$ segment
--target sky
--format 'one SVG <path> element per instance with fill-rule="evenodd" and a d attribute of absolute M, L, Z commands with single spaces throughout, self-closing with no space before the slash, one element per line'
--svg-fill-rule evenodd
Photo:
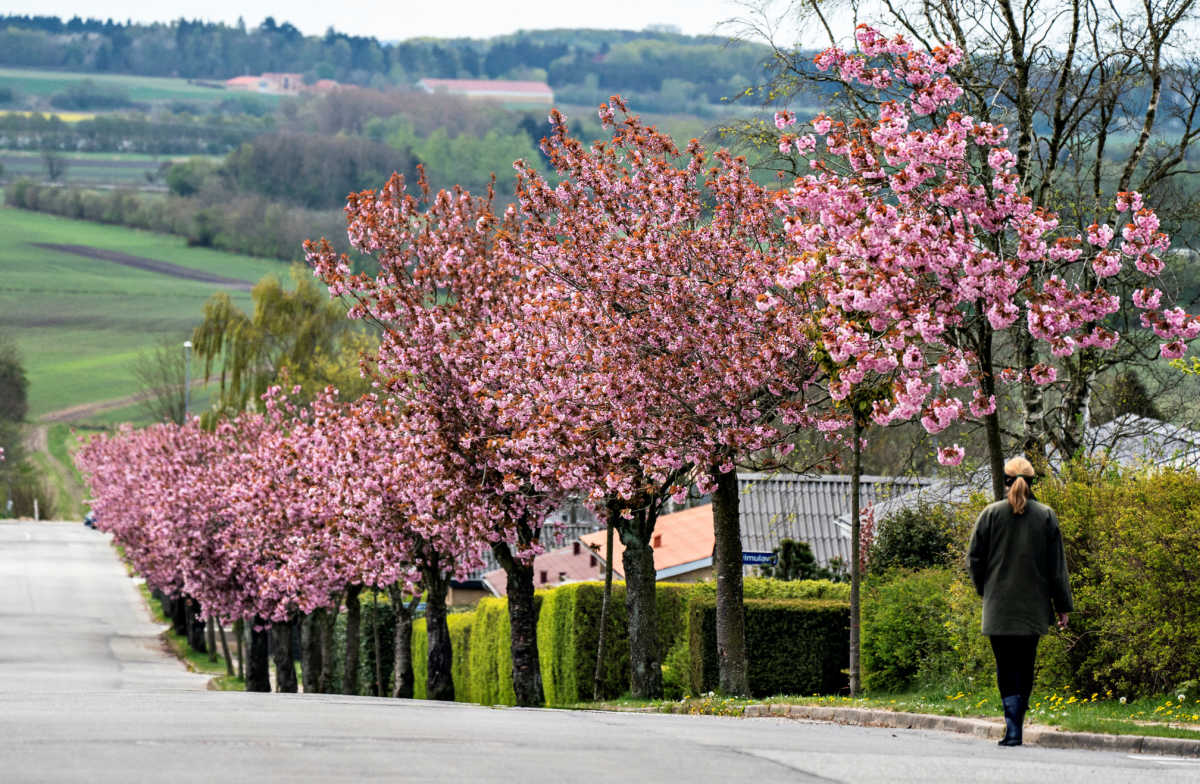
<path fill-rule="evenodd" d="M 394 40 L 416 37 L 486 37 L 530 29 L 594 27 L 640 30 L 650 25 L 675 25 L 685 34 L 721 34 L 730 32 L 720 26 L 721 21 L 746 14 L 743 3 L 738 0 L 603 0 L 594 3 L 577 0 L 452 0 L 448 2 L 401 0 L 386 2 L 355 0 L 280 2 L 269 0 L 185 0 L 167 3 L 156 0 L 5 0 L 0 6 L 0 13 L 92 17 L 137 22 L 170 21 L 181 17 L 235 23 L 240 15 L 250 28 L 272 15 L 279 24 L 287 20 L 307 35 L 321 35 L 330 25 L 340 32 Z"/>

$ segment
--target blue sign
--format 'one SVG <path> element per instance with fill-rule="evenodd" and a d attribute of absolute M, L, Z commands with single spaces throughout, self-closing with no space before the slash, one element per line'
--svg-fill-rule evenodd
<path fill-rule="evenodd" d="M 776 560 L 776 555 L 771 552 L 743 552 L 742 561 L 743 565 L 754 565 L 775 564 Z"/>

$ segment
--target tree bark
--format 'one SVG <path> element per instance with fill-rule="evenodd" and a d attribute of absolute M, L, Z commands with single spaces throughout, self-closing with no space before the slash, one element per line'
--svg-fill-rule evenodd
<path fill-rule="evenodd" d="M 516 702 L 521 707 L 541 707 L 545 702 L 537 645 L 537 617 L 534 600 L 533 564 L 524 564 L 514 558 L 507 542 L 493 543 L 493 552 L 505 570 L 511 637 L 512 676 Z M 525 526 L 523 533 L 531 537 L 532 532 Z"/>
<path fill-rule="evenodd" d="M 318 608 L 301 620 L 301 663 L 303 691 L 307 693 L 319 693 L 325 664 L 322 657 L 321 640 L 321 629 L 325 613 L 324 609 Z"/>
<path fill-rule="evenodd" d="M 420 596 L 413 598 L 411 605 L 405 604 L 403 593 L 399 586 L 392 586 L 389 591 L 396 619 L 394 642 L 394 664 L 392 697 L 411 699 L 414 693 L 414 683 L 415 679 L 411 651 L 413 623 L 413 614 Z"/>
<path fill-rule="evenodd" d="M 271 651 L 276 673 L 276 692 L 283 693 L 296 693 L 298 689 L 295 668 L 295 663 L 292 652 L 292 625 L 290 621 L 274 622 L 270 630 Z"/>
<path fill-rule="evenodd" d="M 340 597 L 336 597 L 331 607 L 324 613 L 318 627 L 321 658 L 324 664 L 318 683 L 318 693 L 335 693 L 335 643 L 334 636 L 337 614 L 340 602 Z"/>
<path fill-rule="evenodd" d="M 206 624 L 202 617 L 199 603 L 190 597 L 186 597 L 187 639 L 189 646 L 197 653 L 207 653 L 205 638 Z"/>
<path fill-rule="evenodd" d="M 233 664 L 224 627 L 218 619 L 217 624 L 222 651 L 226 666 L 226 673 L 228 677 L 234 677 L 234 671 Z"/>
<path fill-rule="evenodd" d="M 1001 439 L 999 402 L 996 409 L 984 417 L 985 436 L 994 498 L 998 500 L 1004 493 L 1003 467 L 1004 461 L 1003 447 Z M 996 396 L 997 388 L 993 351 L 994 332 L 986 320 L 981 320 L 979 328 L 979 356 L 981 367 L 981 391 L 985 397 Z"/>
<path fill-rule="evenodd" d="M 607 506 L 607 519 L 605 565 L 605 583 L 602 601 L 596 662 L 594 671 L 593 700 L 598 702 L 601 698 L 601 687 L 602 665 L 604 659 L 607 636 L 608 614 L 612 591 L 613 553 L 615 519 L 620 513 L 619 505 L 611 501 Z"/>
<path fill-rule="evenodd" d="M 656 699 L 662 696 L 662 673 L 657 631 L 656 592 L 656 573 L 650 540 L 653 530 L 653 523 L 646 520 L 654 515 L 651 510 L 643 510 L 636 513 L 642 524 L 624 525 L 621 534 L 624 546 L 623 561 L 626 583 L 626 599 L 630 653 L 631 696 L 640 699 Z"/>
<path fill-rule="evenodd" d="M 167 611 L 172 625 L 172 629 L 175 634 L 185 637 L 188 635 L 187 608 L 187 603 L 185 598 L 181 593 L 168 599 L 169 605 Z"/>
<path fill-rule="evenodd" d="M 861 578 L 860 555 L 860 530 L 861 478 L 862 426 L 856 419 L 853 429 L 853 457 L 851 485 L 851 565 L 849 667 L 849 684 L 850 696 L 855 696 L 859 693 L 861 676 L 860 665 L 860 589 Z"/>
<path fill-rule="evenodd" d="M 446 598 L 449 587 L 449 577 L 442 572 L 437 559 L 433 557 L 422 571 L 426 592 L 426 609 L 425 613 L 428 645 L 426 694 L 428 699 L 434 700 L 453 701 L 455 696 L 452 674 L 452 650 L 446 615 Z"/>
<path fill-rule="evenodd" d="M 249 692 L 271 692 L 269 672 L 269 647 L 268 632 L 264 627 L 265 621 L 259 617 L 253 617 L 246 630 L 249 637 L 248 654 L 246 660 L 245 683 L 245 690 Z"/>
<path fill-rule="evenodd" d="M 747 696 L 749 691 L 743 596 L 742 548 L 740 538 L 739 499 L 736 471 L 723 472 L 713 468 L 712 476 L 716 483 L 713 495 L 714 545 L 714 571 L 716 579 L 716 637 L 719 672 L 719 692 L 731 696 Z"/>
<path fill-rule="evenodd" d="M 245 622 L 240 618 L 234 621 L 233 630 L 237 643 L 238 654 L 237 669 L 237 677 L 244 680 L 246 676 L 245 670 L 246 650 Z"/>
<path fill-rule="evenodd" d="M 345 647 L 344 668 L 342 690 L 343 694 L 357 695 L 359 691 L 358 677 L 360 642 L 361 610 L 359 598 L 362 589 L 362 585 L 352 585 L 347 588 L 345 597 L 347 616 L 345 631 Z"/>
<path fill-rule="evenodd" d="M 213 663 L 217 662 L 216 635 L 215 627 L 216 621 L 212 618 L 208 618 L 206 626 L 206 644 L 209 661 Z"/>
<path fill-rule="evenodd" d="M 372 605 L 371 622 L 374 680 L 371 692 L 372 696 L 380 697 L 384 696 L 385 686 L 381 657 L 380 622 L 378 607 L 378 588 L 372 590 Z"/>

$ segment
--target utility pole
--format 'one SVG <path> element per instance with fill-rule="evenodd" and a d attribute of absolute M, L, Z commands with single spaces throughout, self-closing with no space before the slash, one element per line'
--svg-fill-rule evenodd
<path fill-rule="evenodd" d="M 188 422 L 190 411 L 190 361 L 192 346 L 192 342 L 189 340 L 183 343 L 185 358 L 185 399 L 184 424 Z"/>

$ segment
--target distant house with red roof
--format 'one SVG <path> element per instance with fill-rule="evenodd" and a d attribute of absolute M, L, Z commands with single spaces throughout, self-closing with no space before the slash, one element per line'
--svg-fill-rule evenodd
<path fill-rule="evenodd" d="M 424 78 L 418 81 L 416 86 L 429 93 L 441 93 L 461 96 L 471 99 L 487 99 L 512 103 L 526 103 L 552 105 L 554 98 L 553 91 L 546 83 L 533 81 L 448 79 Z"/>
<path fill-rule="evenodd" d="M 656 580 L 676 582 L 698 582 L 712 577 L 714 539 L 712 504 L 707 504 L 658 517 L 651 542 L 654 553 Z M 587 549 L 599 554 L 604 552 L 606 531 L 599 531 L 579 537 Z M 613 552 L 613 572 L 623 577 L 622 544 L 615 536 Z M 600 562 L 603 569 L 603 558 L 598 555 Z"/>
<path fill-rule="evenodd" d="M 533 564 L 534 582 L 535 588 L 542 588 L 566 583 L 602 579 L 604 575 L 603 560 L 586 547 L 577 539 L 567 546 L 536 556 Z M 496 569 L 483 574 L 482 580 L 486 587 L 496 596 L 506 596 L 506 572 L 502 569 Z"/>
<path fill-rule="evenodd" d="M 305 85 L 303 74 L 297 73 L 268 72 L 257 76 L 248 75 L 231 78 L 224 82 L 227 89 L 278 95 L 296 95 L 302 92 L 313 91 L 323 92 L 332 90 L 340 85 L 335 80 L 322 79 L 311 85 Z"/>

